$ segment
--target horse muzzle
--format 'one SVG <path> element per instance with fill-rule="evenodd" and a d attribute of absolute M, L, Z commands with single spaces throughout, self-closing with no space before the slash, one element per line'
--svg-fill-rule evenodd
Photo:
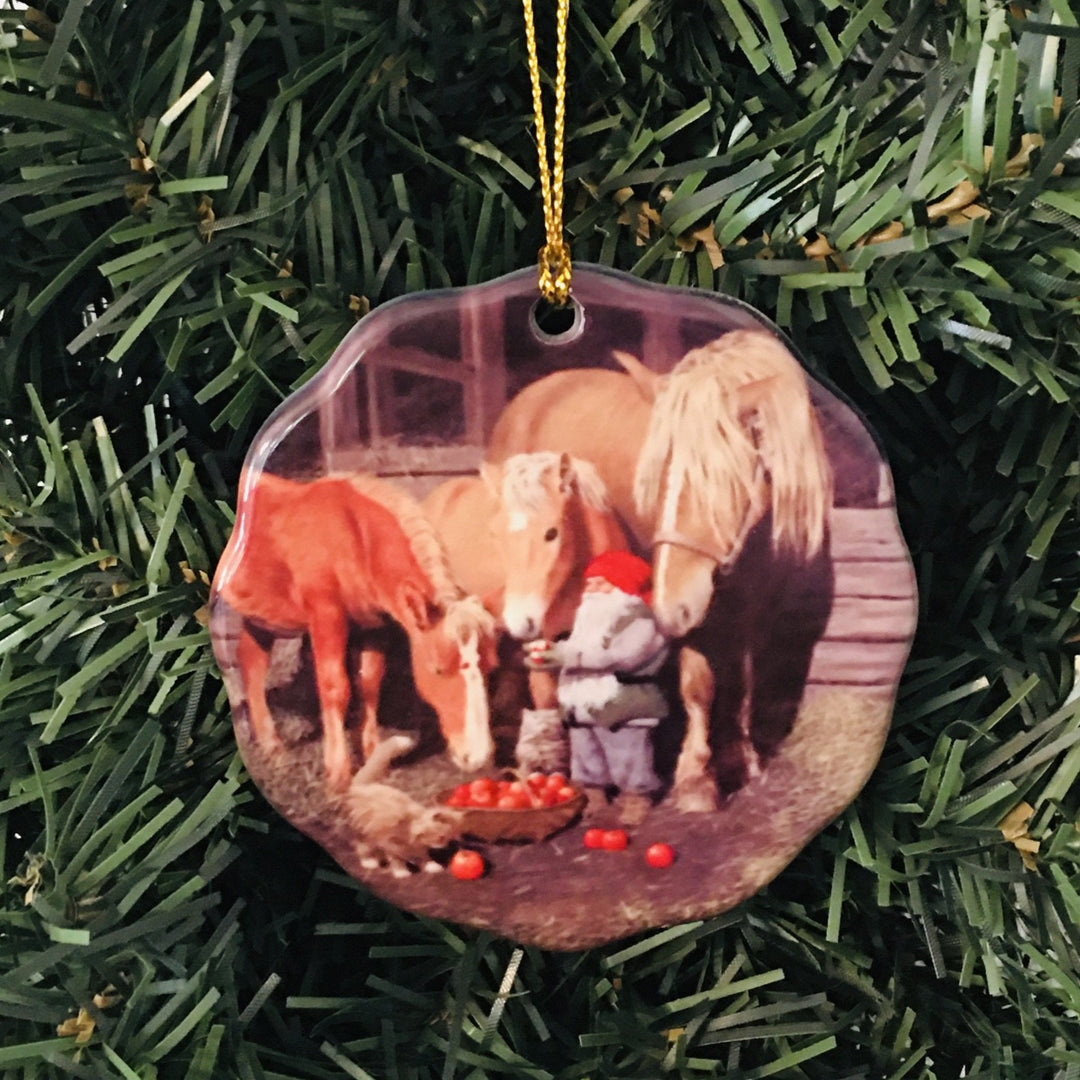
<path fill-rule="evenodd" d="M 486 728 L 480 732 L 474 732 L 467 740 L 466 745 L 450 748 L 450 756 L 462 771 L 470 772 L 486 768 L 492 763 L 494 756 L 494 744 Z"/>
<path fill-rule="evenodd" d="M 706 555 L 686 548 L 665 543 L 659 543 L 654 558 L 653 611 L 661 631 L 669 638 L 681 638 L 704 620 L 712 599 L 716 563 Z"/>
<path fill-rule="evenodd" d="M 535 596 L 508 596 L 504 603 L 502 618 L 503 624 L 510 635 L 517 640 L 526 641 L 532 640 L 540 636 L 546 610 L 542 598 Z"/>

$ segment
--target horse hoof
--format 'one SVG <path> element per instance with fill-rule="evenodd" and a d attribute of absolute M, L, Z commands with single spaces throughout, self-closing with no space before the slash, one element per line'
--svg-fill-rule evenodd
<path fill-rule="evenodd" d="M 607 817 L 609 806 L 607 794 L 604 788 L 593 786 L 585 786 L 586 804 L 583 814 L 583 820 L 587 822 L 596 822 L 598 818 Z"/>
<path fill-rule="evenodd" d="M 677 785 L 673 793 L 673 801 L 677 810 L 682 813 L 710 813 L 718 811 L 720 807 L 720 800 L 715 784 L 703 779 L 696 782 Z"/>
<path fill-rule="evenodd" d="M 642 824 L 654 806 L 651 796 L 633 793 L 621 793 L 616 801 L 620 824 L 629 827 L 636 827 Z"/>

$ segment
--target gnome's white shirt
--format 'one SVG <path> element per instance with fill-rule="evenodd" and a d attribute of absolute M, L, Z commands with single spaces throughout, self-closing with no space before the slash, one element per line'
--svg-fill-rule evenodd
<path fill-rule="evenodd" d="M 609 592 L 585 592 L 577 611 L 570 636 L 552 647 L 559 668 L 558 701 L 567 719 L 579 724 L 608 727 L 624 724 L 654 723 L 668 714 L 667 703 L 657 684 L 649 677 L 658 674 L 668 654 L 668 642 L 660 631 L 650 608 L 640 598 L 617 590 Z M 634 681 L 620 681 L 620 674 Z"/>

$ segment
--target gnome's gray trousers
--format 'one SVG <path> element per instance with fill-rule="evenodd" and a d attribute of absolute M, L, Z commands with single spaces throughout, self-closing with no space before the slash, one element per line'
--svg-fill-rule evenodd
<path fill-rule="evenodd" d="M 624 792 L 653 796 L 664 786 L 654 769 L 653 730 L 659 722 L 657 718 L 633 719 L 612 731 L 601 726 L 573 724 L 569 727 L 570 749 L 570 775 L 572 780 L 587 787 L 601 787 L 614 786 Z"/>

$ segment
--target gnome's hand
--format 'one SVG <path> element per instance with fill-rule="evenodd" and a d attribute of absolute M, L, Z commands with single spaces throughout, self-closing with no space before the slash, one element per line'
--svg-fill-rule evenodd
<path fill-rule="evenodd" d="M 524 646 L 525 654 L 525 663 L 528 668 L 535 670 L 548 670 L 558 667 L 557 651 L 553 644 L 545 639 L 537 639 L 528 643 Z"/>

